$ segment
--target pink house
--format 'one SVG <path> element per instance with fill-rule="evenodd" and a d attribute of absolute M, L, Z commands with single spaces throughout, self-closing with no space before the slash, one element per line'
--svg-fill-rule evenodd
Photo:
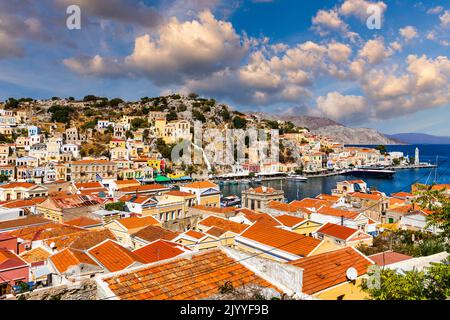
<path fill-rule="evenodd" d="M 21 282 L 29 282 L 29 265 L 12 251 L 5 248 L 0 248 L 0 296 L 7 294 L 11 292 L 11 286 L 15 285 Z"/>
<path fill-rule="evenodd" d="M 6 248 L 16 253 L 17 253 L 17 238 L 6 233 L 0 233 L 0 248 Z"/>

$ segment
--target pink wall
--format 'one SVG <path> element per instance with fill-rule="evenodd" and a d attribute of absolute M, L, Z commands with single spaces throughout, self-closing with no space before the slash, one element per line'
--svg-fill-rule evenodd
<path fill-rule="evenodd" d="M 24 266 L 15 269 L 4 271 L 0 271 L 0 278 L 8 279 L 10 283 L 10 285 L 15 285 L 15 280 L 20 280 L 24 282 L 28 282 L 29 280 L 29 268 L 28 266 Z"/>
<path fill-rule="evenodd" d="M 11 251 L 12 251 L 17 254 L 17 238 L 13 237 L 15 238 L 6 239 L 2 240 L 1 238 L 0 241 L 0 248 L 6 248 Z"/>

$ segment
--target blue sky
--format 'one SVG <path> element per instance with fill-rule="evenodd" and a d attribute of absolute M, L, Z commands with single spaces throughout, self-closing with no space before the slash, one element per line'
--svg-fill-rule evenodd
<path fill-rule="evenodd" d="M 0 100 L 16 97 L 48 98 L 54 96 L 78 98 L 88 94 L 135 99 L 174 92 L 187 93 L 193 91 L 229 104 L 238 109 L 293 114 L 304 114 L 327 117 L 350 126 L 375 128 L 385 133 L 420 132 L 450 136 L 450 81 L 450 1 L 409 1 L 405 0 L 381 1 L 353 0 L 332 1 L 266 0 L 181 0 L 159 1 L 109 0 L 12 0 L 0 2 Z M 67 30 L 66 25 L 66 7 L 74 3 L 81 8 L 81 30 Z M 381 11 L 381 29 L 369 30 L 366 25 L 367 8 L 373 4 Z"/>

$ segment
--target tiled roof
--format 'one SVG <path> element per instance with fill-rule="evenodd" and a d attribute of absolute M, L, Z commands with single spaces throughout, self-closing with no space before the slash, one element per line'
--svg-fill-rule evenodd
<path fill-rule="evenodd" d="M 414 195 L 410 193 L 406 192 L 399 192 L 391 194 L 392 197 L 403 198 L 409 197 L 413 197 Z"/>
<path fill-rule="evenodd" d="M 129 272 L 124 272 L 102 279 L 117 297 L 124 300 L 188 300 L 208 298 L 218 293 L 221 286 L 229 281 L 234 288 L 252 284 L 267 287 L 274 288 L 271 284 L 261 278 L 241 264 L 218 249 L 213 249 L 193 254 L 185 258 L 175 258 L 165 262 L 152 264 Z"/>
<path fill-rule="evenodd" d="M 305 198 L 301 200 L 295 200 L 290 203 L 291 206 L 297 210 L 303 209 L 306 208 L 315 208 L 317 209 L 323 206 L 331 204 L 327 201 L 318 199 L 309 198 Z"/>
<path fill-rule="evenodd" d="M 305 219 L 301 217 L 284 214 L 284 215 L 275 216 L 277 217 L 275 218 L 285 226 L 290 227 L 292 227 L 296 225 L 301 222 L 305 221 Z"/>
<path fill-rule="evenodd" d="M 260 186 L 256 188 L 253 188 L 249 189 L 249 191 L 257 193 L 269 193 L 267 194 L 276 193 L 281 191 L 283 190 L 278 190 L 274 188 L 270 187 Z"/>
<path fill-rule="evenodd" d="M 276 201 L 272 200 L 267 203 L 267 207 L 274 210 L 286 212 L 297 212 L 296 208 L 295 208 L 289 204 L 278 201 Z"/>
<path fill-rule="evenodd" d="M 157 220 L 150 216 L 146 216 L 148 217 L 132 217 L 124 218 L 117 220 L 116 221 L 125 227 L 125 228 L 130 229 L 142 228 L 151 225 L 160 225 L 161 223 Z"/>
<path fill-rule="evenodd" d="M 309 255 L 321 242 L 320 240 L 293 232 L 278 228 L 262 223 L 255 223 L 240 235 L 248 239 L 292 254 L 305 257 Z"/>
<path fill-rule="evenodd" d="M 83 232 L 75 233 L 69 235 L 65 235 L 58 237 L 49 239 L 44 242 L 49 248 L 52 242 L 54 243 L 57 249 L 61 250 L 65 248 L 69 248 L 81 250 L 86 250 L 108 239 L 115 240 L 117 239 L 112 232 L 108 229 L 104 229 L 100 230 L 83 230 Z"/>
<path fill-rule="evenodd" d="M 181 187 L 188 188 L 197 189 L 214 188 L 218 188 L 218 185 L 209 181 L 201 181 L 197 182 L 194 182 L 187 184 Z"/>
<path fill-rule="evenodd" d="M 204 233 L 192 230 L 190 230 L 183 233 L 188 236 L 196 239 L 200 239 L 206 236 L 205 235 Z"/>
<path fill-rule="evenodd" d="M 402 261 L 411 259 L 414 257 L 403 254 L 391 251 L 387 251 L 387 252 L 378 253 L 370 256 L 368 257 L 372 260 L 378 265 L 380 266 L 384 266 L 388 265 Z"/>
<path fill-rule="evenodd" d="M 83 160 L 73 161 L 69 163 L 72 164 L 79 165 L 88 164 L 92 165 L 95 164 L 113 165 L 115 164 L 115 163 L 111 161 L 107 160 L 99 159 L 95 159 L 91 160 Z"/>
<path fill-rule="evenodd" d="M 67 271 L 70 267 L 77 266 L 81 264 L 86 264 L 98 267 L 97 263 L 85 253 L 79 250 L 69 249 L 65 249 L 53 255 L 49 258 L 53 265 L 59 273 L 63 273 Z"/>
<path fill-rule="evenodd" d="M 25 182 L 12 182 L 6 184 L 0 185 L 0 189 L 7 189 L 22 188 L 29 189 L 36 186 L 36 184 Z"/>
<path fill-rule="evenodd" d="M 76 189 L 92 189 L 103 188 L 103 186 L 100 182 L 96 181 L 91 181 L 93 182 L 82 182 L 74 183 Z"/>
<path fill-rule="evenodd" d="M 0 231 L 4 231 L 34 225 L 40 225 L 45 224 L 50 222 L 50 220 L 42 218 L 43 217 L 37 216 L 28 216 L 25 218 L 23 218 L 12 220 L 0 222 Z"/>
<path fill-rule="evenodd" d="M 355 268 L 359 277 L 367 273 L 367 269 L 372 263 L 363 255 L 351 247 L 341 249 L 304 258 L 289 262 L 289 263 L 298 267 L 303 268 L 303 283 L 302 292 L 308 294 L 313 294 L 334 286 L 348 281 L 346 274 L 347 270 L 351 267 Z"/>
<path fill-rule="evenodd" d="M 355 219 L 360 213 L 355 211 L 351 211 L 343 210 L 325 206 L 326 207 L 321 207 L 317 212 L 324 215 L 327 215 L 339 217 L 343 217 L 347 219 Z"/>
<path fill-rule="evenodd" d="M 218 227 L 213 226 L 206 231 L 205 232 L 206 234 L 211 235 L 218 238 L 219 237 L 223 235 L 223 234 L 227 232 L 227 230 L 222 229 Z"/>
<path fill-rule="evenodd" d="M 330 201 L 334 201 L 334 202 L 339 200 L 340 198 L 340 197 L 327 194 L 323 194 L 323 193 L 316 196 L 317 199 Z"/>
<path fill-rule="evenodd" d="M 210 216 L 198 222 L 198 224 L 210 227 L 214 226 L 229 231 L 233 232 L 238 234 L 242 232 L 247 228 L 248 228 L 248 225 L 243 224 L 232 221 L 218 217 L 212 216 Z"/>
<path fill-rule="evenodd" d="M 133 186 L 120 188 L 119 191 L 122 192 L 137 192 L 152 191 L 156 190 L 165 189 L 169 190 L 169 187 L 164 186 L 159 184 L 151 184 L 149 185 Z"/>
<path fill-rule="evenodd" d="M 249 209 L 243 208 L 245 209 L 239 209 L 239 213 L 243 214 L 246 218 L 252 222 L 257 222 L 262 223 L 273 226 L 277 226 L 281 224 L 280 223 L 270 215 L 266 213 L 255 212 L 255 211 Z"/>
<path fill-rule="evenodd" d="M 351 236 L 359 230 L 331 223 L 327 223 L 315 231 L 315 232 L 327 235 L 340 239 L 345 240 L 349 238 Z"/>
<path fill-rule="evenodd" d="M 179 233 L 162 228 L 162 227 L 150 225 L 133 234 L 134 237 L 150 242 L 152 242 L 159 239 L 168 240 L 172 240 L 179 235 Z"/>
<path fill-rule="evenodd" d="M 129 180 L 117 180 L 115 181 L 116 185 L 120 186 L 121 185 L 125 185 L 132 184 L 141 185 L 139 181 L 135 179 L 131 179 Z"/>
<path fill-rule="evenodd" d="M 0 204 L 1 207 L 8 208 L 22 208 L 27 207 L 34 206 L 43 202 L 48 198 L 42 197 L 38 197 L 40 198 L 34 198 L 23 200 L 22 199 L 7 201 L 5 202 Z"/>
<path fill-rule="evenodd" d="M 107 240 L 100 244 L 99 244 L 92 248 L 87 251 L 91 256 L 105 268 L 109 271 L 113 272 L 118 271 L 124 269 L 137 262 L 144 263 L 146 262 L 134 253 L 123 247 L 117 243 L 111 240 Z"/>
<path fill-rule="evenodd" d="M 25 266 L 27 266 L 26 262 L 14 253 L 6 248 L 0 248 L 0 271 L 7 269 L 20 267 Z"/>
<path fill-rule="evenodd" d="M 44 240 L 57 237 L 70 235 L 71 234 L 82 232 L 86 230 L 79 227 L 66 225 L 53 222 L 49 222 L 49 223 L 36 226 L 31 226 L 16 230 L 10 232 L 10 234 L 22 239 L 27 240 L 31 240 L 35 241 L 40 240 Z"/>
<path fill-rule="evenodd" d="M 28 263 L 34 263 L 39 262 L 46 261 L 49 256 L 52 254 L 48 252 L 48 251 L 41 247 L 37 247 L 27 251 L 26 251 L 20 254 L 20 257 Z"/>
<path fill-rule="evenodd" d="M 349 194 L 353 197 L 364 199 L 373 200 L 380 200 L 382 197 L 383 196 L 379 193 L 374 193 L 370 194 L 358 192 L 354 192 L 354 193 Z"/>
<path fill-rule="evenodd" d="M 66 222 L 65 224 L 70 225 L 81 227 L 86 227 L 102 225 L 102 223 L 100 220 L 94 219 L 87 217 L 80 217 Z"/>
<path fill-rule="evenodd" d="M 169 195 L 183 197 L 195 197 L 195 194 L 187 193 L 189 192 L 184 192 L 176 190 L 172 190 L 174 191 L 171 191 L 165 194 Z"/>
<path fill-rule="evenodd" d="M 175 257 L 186 252 L 191 251 L 190 249 L 179 244 L 163 240 L 158 240 L 154 242 L 133 251 L 137 255 L 145 261 L 145 263 L 150 263 L 171 258 Z"/>

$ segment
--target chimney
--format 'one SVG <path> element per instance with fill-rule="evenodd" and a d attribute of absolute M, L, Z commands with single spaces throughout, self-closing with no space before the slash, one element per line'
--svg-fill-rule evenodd
<path fill-rule="evenodd" d="M 342 214 L 341 216 L 341 226 L 343 226 L 344 222 L 344 218 Z"/>

